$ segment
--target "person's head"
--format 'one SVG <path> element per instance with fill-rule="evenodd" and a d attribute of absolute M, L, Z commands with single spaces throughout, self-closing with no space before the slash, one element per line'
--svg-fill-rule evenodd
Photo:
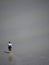
<path fill-rule="evenodd" d="M 10 40 L 9 43 L 11 43 Z"/>

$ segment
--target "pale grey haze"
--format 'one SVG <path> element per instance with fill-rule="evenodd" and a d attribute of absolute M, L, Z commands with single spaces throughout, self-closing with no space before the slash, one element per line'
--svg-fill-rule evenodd
<path fill-rule="evenodd" d="M 10 41 L 8 40 L 12 41 L 13 47 L 13 58 L 14 60 L 12 61 L 13 65 L 20 65 L 18 64 L 23 65 L 49 65 L 49 50 L 48 52 L 49 48 L 49 1 L 47 0 L 0 0 L 0 50 L 7 50 L 8 41 Z M 7 58 L 8 55 L 3 53 L 3 56 L 0 51 L 0 58 L 1 56 L 0 61 L 0 65 L 9 65 Z M 14 54 L 16 54 L 15 58 L 14 55 Z"/>

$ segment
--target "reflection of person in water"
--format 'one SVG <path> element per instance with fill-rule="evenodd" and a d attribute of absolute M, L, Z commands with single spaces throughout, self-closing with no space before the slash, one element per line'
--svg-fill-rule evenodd
<path fill-rule="evenodd" d="M 8 46 L 8 50 L 11 51 L 12 51 L 12 44 L 9 40 Z"/>
<path fill-rule="evenodd" d="M 9 61 L 10 65 L 12 64 L 12 53 L 9 53 Z"/>

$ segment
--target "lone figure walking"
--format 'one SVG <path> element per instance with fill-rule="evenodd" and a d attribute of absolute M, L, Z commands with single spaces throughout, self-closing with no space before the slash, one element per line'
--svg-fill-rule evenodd
<path fill-rule="evenodd" d="M 12 44 L 9 40 L 8 46 L 8 50 L 11 51 L 12 51 Z"/>

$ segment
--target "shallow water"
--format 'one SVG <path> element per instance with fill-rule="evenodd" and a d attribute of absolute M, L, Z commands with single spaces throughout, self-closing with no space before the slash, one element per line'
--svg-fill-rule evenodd
<path fill-rule="evenodd" d="M 4 51 L 0 52 L 0 65 L 49 65 L 49 49 L 48 46 L 49 44 L 47 43 L 47 44 L 41 43 L 40 46 L 38 42 L 37 46 L 35 45 L 36 43 L 34 43 L 34 47 L 33 47 L 32 40 L 28 40 L 28 43 L 27 43 L 27 41 L 25 41 L 25 44 L 23 44 L 21 43 L 20 47 L 19 45 L 15 44 L 11 54 L 5 52 L 3 52 Z M 43 41 L 46 40 L 45 42 L 48 41 L 48 36 L 47 35 L 43 35 L 38 37 L 38 39 L 36 37 L 34 42 L 39 39 L 39 40 L 42 40 L 43 37 Z M 2 48 L 2 50 L 4 49 L 4 50 L 7 49 L 6 46 L 4 48 Z M 25 45 L 27 45 L 28 44 L 28 47 L 25 47 Z M 47 40 L 45 38 L 47 36 Z M 24 40 L 20 42 L 24 42 Z M 46 47 L 45 45 L 47 45 Z M 30 41 L 30 44 L 29 41 Z M 29 48 L 29 47 L 31 47 Z M 41 38 L 42 37 L 42 38 Z M 44 45 L 43 45 L 44 44 Z M 23 47 L 22 47 L 23 46 Z M 35 47 L 35 48 L 34 47 Z M 37 48 L 38 47 L 38 48 Z"/>

